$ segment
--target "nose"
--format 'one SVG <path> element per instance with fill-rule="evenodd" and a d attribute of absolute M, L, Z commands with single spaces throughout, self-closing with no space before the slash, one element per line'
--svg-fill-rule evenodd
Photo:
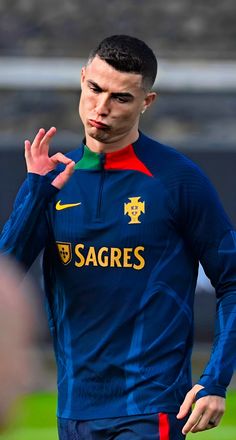
<path fill-rule="evenodd" d="M 100 116 L 106 116 L 109 114 L 110 110 L 109 97 L 105 96 L 107 95 L 100 94 L 97 98 L 96 109 L 97 114 Z"/>

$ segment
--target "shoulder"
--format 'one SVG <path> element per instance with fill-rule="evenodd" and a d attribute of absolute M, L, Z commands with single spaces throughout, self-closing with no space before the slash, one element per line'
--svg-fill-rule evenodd
<path fill-rule="evenodd" d="M 178 181 L 179 183 L 191 180 L 200 179 L 208 180 L 200 167 L 189 158 L 179 151 L 172 147 L 161 143 L 141 133 L 140 132 L 140 137 L 134 144 L 135 151 L 140 160 L 143 162 L 154 176 L 166 182 Z"/>

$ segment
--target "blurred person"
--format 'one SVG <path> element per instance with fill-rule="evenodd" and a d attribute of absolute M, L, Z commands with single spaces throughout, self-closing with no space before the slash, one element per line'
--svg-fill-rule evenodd
<path fill-rule="evenodd" d="M 35 367 L 31 353 L 33 345 L 34 325 L 34 318 L 33 320 L 34 309 L 32 304 L 29 300 L 28 295 L 32 295 L 33 285 L 28 279 L 23 281 L 23 273 L 18 264 L 9 259 L 2 256 L 0 258 L 0 352 L 1 356 L 0 367 L 0 429 L 5 429 L 10 418 L 11 408 L 17 397 L 30 390 L 33 380 L 33 371 Z"/>
<path fill-rule="evenodd" d="M 119 35 L 106 38 L 91 52 L 86 66 L 82 69 L 79 111 L 86 135 L 79 148 L 66 155 L 59 153 L 49 156 L 49 144 L 56 132 L 56 128 L 40 129 L 32 143 L 25 140 L 25 153 L 28 177 L 18 193 L 13 211 L 1 234 L 1 247 L 7 254 L 12 254 L 28 268 L 44 247 L 43 267 L 49 324 L 53 337 L 58 370 L 58 430 L 60 440 L 79 439 L 147 439 L 172 440 L 183 439 L 189 431 L 198 432 L 218 425 L 225 409 L 225 392 L 232 376 L 236 344 L 236 234 L 210 182 L 198 167 L 182 154 L 148 137 L 139 131 L 140 116 L 153 104 L 157 94 L 152 90 L 157 70 L 157 60 L 151 49 L 142 41 L 133 37 Z M 199 260 L 216 290 L 217 302 L 216 333 L 211 357 L 198 383 L 192 386 L 190 361 L 193 341 L 193 306 Z"/>

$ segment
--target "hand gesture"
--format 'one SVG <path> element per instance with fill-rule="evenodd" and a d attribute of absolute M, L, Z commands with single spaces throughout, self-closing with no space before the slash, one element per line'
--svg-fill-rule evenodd
<path fill-rule="evenodd" d="M 207 430 L 216 427 L 220 422 L 225 410 L 225 400 L 223 397 L 210 395 L 201 398 L 196 401 L 194 408 L 185 425 L 182 431 L 185 435 L 190 432 L 194 433 L 197 432 Z M 195 399 L 197 392 L 204 388 L 203 386 L 197 384 L 188 392 L 186 396 L 178 414 L 177 413 L 177 418 L 180 419 L 184 418 L 190 411 Z"/>
<path fill-rule="evenodd" d="M 72 160 L 61 153 L 57 153 L 50 157 L 49 156 L 49 144 L 56 131 L 56 127 L 52 127 L 46 132 L 42 127 L 39 131 L 35 137 L 32 143 L 28 140 L 25 141 L 25 156 L 27 168 L 27 171 L 33 173 L 41 175 L 45 175 L 56 168 L 59 163 L 65 164 L 65 169 L 52 181 L 52 185 L 59 189 L 63 187 L 73 173 L 75 164 Z"/>

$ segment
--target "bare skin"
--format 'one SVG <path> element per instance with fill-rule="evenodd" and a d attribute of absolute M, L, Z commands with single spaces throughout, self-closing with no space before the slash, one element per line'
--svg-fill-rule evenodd
<path fill-rule="evenodd" d="M 140 116 L 155 101 L 156 93 L 147 91 L 143 86 L 142 76 L 134 73 L 119 72 L 98 57 L 96 57 L 82 69 L 81 78 L 81 96 L 79 108 L 80 116 L 84 126 L 87 146 L 94 152 L 111 152 L 123 148 L 137 140 L 139 135 L 138 131 Z M 73 174 L 75 163 L 61 153 L 49 157 L 49 144 L 56 132 L 56 127 L 51 127 L 46 133 L 44 129 L 40 129 L 32 143 L 28 140 L 25 141 L 25 155 L 28 172 L 44 175 L 53 170 L 60 162 L 65 165 L 65 170 L 55 178 L 52 183 L 56 188 L 61 189 Z M 196 384 L 187 394 L 177 416 L 178 419 L 183 419 L 190 411 L 194 403 L 194 408 L 183 429 L 183 434 L 202 431 L 213 428 L 218 425 L 225 410 L 225 399 L 218 396 L 205 396 L 195 402 L 196 394 L 203 386 Z M 208 422 L 213 421 L 214 425 Z"/>
<path fill-rule="evenodd" d="M 39 130 L 32 143 L 28 140 L 25 141 L 25 156 L 27 168 L 28 172 L 37 174 L 41 175 L 45 175 L 49 172 L 55 169 L 58 164 L 61 163 L 65 165 L 65 169 L 52 181 L 52 185 L 59 189 L 61 189 L 69 179 L 73 173 L 75 163 L 70 159 L 61 153 L 57 153 L 50 157 L 49 156 L 49 145 L 52 138 L 56 132 L 56 127 L 51 127 L 46 133 L 43 128 Z"/>
<path fill-rule="evenodd" d="M 143 85 L 143 80 L 141 74 L 122 72 L 118 71 L 97 56 L 82 69 L 81 78 L 81 96 L 79 108 L 80 116 L 84 126 L 87 146 L 93 151 L 98 152 L 108 152 L 115 151 L 124 147 L 137 140 L 139 135 L 138 129 L 140 116 L 154 101 L 156 97 L 156 93 L 145 89 Z"/>
<path fill-rule="evenodd" d="M 202 431 L 211 429 L 219 425 L 221 419 L 224 413 L 225 409 L 225 399 L 221 397 L 217 396 L 206 396 L 197 400 L 191 414 L 188 419 L 182 431 L 185 435 L 190 432 L 194 433 Z M 177 416 L 178 419 L 183 419 L 190 411 L 195 401 L 195 397 L 198 391 L 204 388 L 203 386 L 197 384 L 188 392 L 181 407 Z"/>

